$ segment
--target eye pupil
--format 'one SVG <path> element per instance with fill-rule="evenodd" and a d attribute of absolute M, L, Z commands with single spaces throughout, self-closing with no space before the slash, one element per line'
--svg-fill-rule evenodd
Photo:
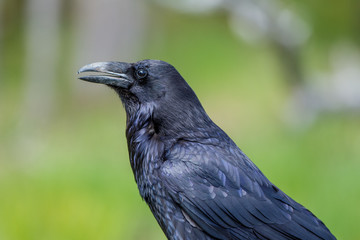
<path fill-rule="evenodd" d="M 140 68 L 142 69 L 138 69 L 136 72 L 136 74 L 139 79 L 144 78 L 146 77 L 148 73 L 146 69 Z"/>

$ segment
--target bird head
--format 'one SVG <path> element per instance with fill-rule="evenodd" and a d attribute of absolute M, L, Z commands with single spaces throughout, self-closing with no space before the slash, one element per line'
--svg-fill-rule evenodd
<path fill-rule="evenodd" d="M 94 72 L 94 75 L 80 76 L 79 79 L 90 82 L 104 84 L 114 89 L 120 97 L 125 107 L 128 117 L 134 114 L 142 108 L 147 106 L 151 106 L 151 114 L 155 121 L 160 126 L 167 130 L 174 128 L 179 128 L 188 127 L 205 118 L 209 120 L 194 92 L 174 67 L 168 63 L 158 60 L 145 60 L 134 63 L 116 62 L 98 62 L 87 65 L 81 68 L 78 73 L 90 72 Z"/>

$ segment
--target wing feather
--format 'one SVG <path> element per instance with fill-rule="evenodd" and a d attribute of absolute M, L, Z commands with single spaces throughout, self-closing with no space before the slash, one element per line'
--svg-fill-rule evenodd
<path fill-rule="evenodd" d="M 181 149 L 177 149 L 177 154 L 169 155 L 162 167 L 162 174 L 167 190 L 173 199 L 196 225 L 211 236 L 217 239 L 335 239 L 321 221 L 316 218 L 313 214 L 294 201 L 271 183 L 242 152 L 231 151 L 213 146 L 191 143 L 195 145 L 183 149 L 192 149 L 192 154 L 187 154 Z M 183 158 L 177 158 L 179 153 Z M 215 151 L 217 154 L 208 154 Z"/>

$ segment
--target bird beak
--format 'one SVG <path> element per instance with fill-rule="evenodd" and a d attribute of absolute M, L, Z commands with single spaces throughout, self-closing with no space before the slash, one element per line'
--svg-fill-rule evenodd
<path fill-rule="evenodd" d="M 79 79 L 90 82 L 105 84 L 111 86 L 116 86 L 122 88 L 129 88 L 133 82 L 132 77 L 128 77 L 129 69 L 131 68 L 131 64 L 122 62 L 98 62 L 86 65 L 79 69 L 78 74 L 88 72 L 105 73 L 98 75 L 80 76 Z"/>

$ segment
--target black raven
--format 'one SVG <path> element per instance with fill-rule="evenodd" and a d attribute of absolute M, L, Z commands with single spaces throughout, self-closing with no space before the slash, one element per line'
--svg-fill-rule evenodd
<path fill-rule="evenodd" d="M 113 62 L 100 62 L 87 65 L 81 68 L 78 73 L 89 72 L 98 72 L 93 75 L 78 77 L 83 80 L 108 85 L 118 93 L 126 110 L 127 120 L 126 134 L 131 165 L 141 196 L 147 203 L 168 239 L 272 239 L 276 240 L 291 239 L 335 239 L 325 225 L 308 210 L 288 196 L 268 180 L 263 174 L 226 134 L 209 118 L 194 92 L 173 66 L 165 62 L 157 60 L 144 60 L 135 63 Z"/>

